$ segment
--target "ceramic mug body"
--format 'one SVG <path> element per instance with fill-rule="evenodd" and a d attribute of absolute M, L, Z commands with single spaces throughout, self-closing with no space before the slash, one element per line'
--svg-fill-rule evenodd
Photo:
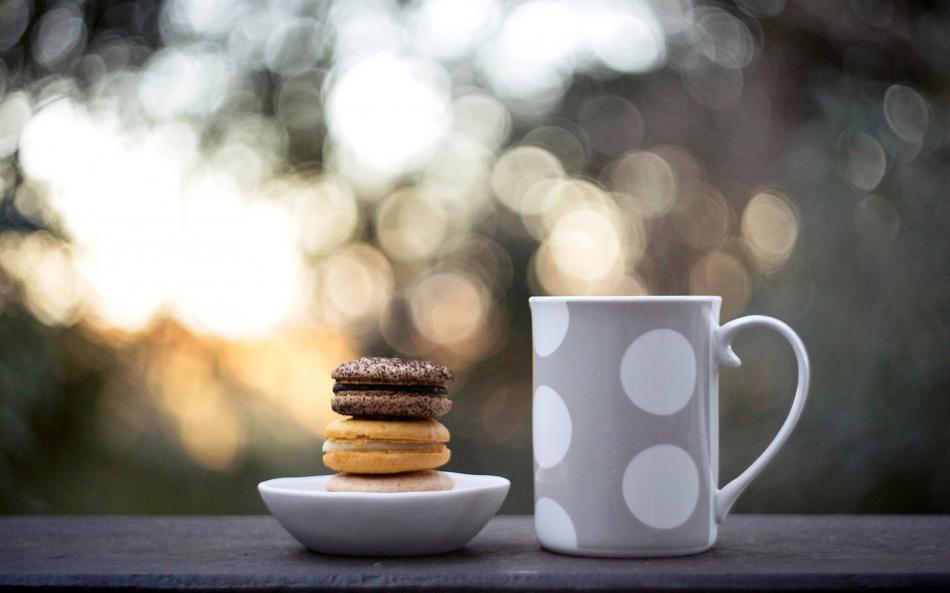
<path fill-rule="evenodd" d="M 796 335 L 782 323 L 766 317 L 748 317 L 719 327 L 720 297 L 533 297 L 531 301 L 534 354 L 533 439 L 534 452 L 536 533 L 541 546 L 554 551 L 579 555 L 637 557 L 689 554 L 709 549 L 716 540 L 718 524 L 738 495 L 787 438 L 801 411 L 807 388 L 807 359 Z M 726 488 L 718 491 L 718 365 L 739 363 L 728 344 L 742 326 L 767 325 L 788 337 L 799 360 L 799 389 L 786 425 L 760 459 Z"/>

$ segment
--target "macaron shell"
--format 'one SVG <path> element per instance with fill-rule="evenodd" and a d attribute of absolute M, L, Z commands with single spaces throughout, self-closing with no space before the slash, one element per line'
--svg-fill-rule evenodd
<path fill-rule="evenodd" d="M 439 450 L 419 452 L 375 451 L 358 452 L 350 451 L 334 451 L 323 454 L 323 463 L 331 469 L 340 472 L 363 474 L 388 474 L 411 471 L 435 469 L 447 463 L 451 456 L 450 450 L 442 446 Z"/>
<path fill-rule="evenodd" d="M 328 480 L 326 488 L 330 492 L 364 492 L 385 493 L 408 492 L 443 491 L 451 490 L 454 484 L 452 478 L 442 472 L 431 470 L 392 474 L 372 475 L 341 473 L 335 475 Z"/>
<path fill-rule="evenodd" d="M 421 442 L 444 443 L 449 441 L 450 437 L 448 429 L 435 419 L 411 420 L 374 420 L 358 418 L 349 418 L 331 423 L 327 428 L 325 434 L 328 439 L 349 440 L 395 440 L 413 442 Z"/>
<path fill-rule="evenodd" d="M 339 366 L 331 373 L 331 377 L 338 381 L 348 383 L 414 384 L 440 386 L 447 386 L 454 378 L 451 372 L 444 366 L 435 362 L 419 360 L 405 360 L 397 358 L 363 358 L 347 362 Z"/>
<path fill-rule="evenodd" d="M 444 396 L 435 396 L 427 394 L 400 392 L 382 392 L 346 391 L 335 394 L 331 400 L 331 407 L 336 413 L 352 416 L 386 416 L 423 419 L 440 417 L 448 413 L 452 407 L 452 401 Z"/>

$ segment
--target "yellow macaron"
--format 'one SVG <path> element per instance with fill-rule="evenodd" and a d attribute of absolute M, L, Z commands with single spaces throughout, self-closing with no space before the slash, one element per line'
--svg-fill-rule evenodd
<path fill-rule="evenodd" d="M 332 423 L 326 430 L 326 439 L 323 446 L 323 461 L 326 466 L 336 471 L 361 474 L 384 474 L 438 468 L 450 460 L 450 451 L 445 445 L 450 439 L 449 430 L 435 419 L 404 421 L 393 421 L 350 418 Z"/>

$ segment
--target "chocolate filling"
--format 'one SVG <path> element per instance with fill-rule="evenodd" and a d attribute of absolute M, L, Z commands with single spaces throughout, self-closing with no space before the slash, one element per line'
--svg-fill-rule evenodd
<path fill-rule="evenodd" d="M 447 390 L 444 386 L 421 385 L 393 384 L 369 384 L 341 383 L 337 382 L 333 387 L 333 393 L 348 391 L 376 391 L 399 392 L 408 392 L 430 394 L 447 394 Z"/>

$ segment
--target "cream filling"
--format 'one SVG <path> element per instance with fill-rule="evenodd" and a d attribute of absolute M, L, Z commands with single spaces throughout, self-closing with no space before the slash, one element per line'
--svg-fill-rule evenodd
<path fill-rule="evenodd" d="M 344 452 L 353 451 L 357 452 L 380 451 L 437 451 L 443 446 L 441 443 L 376 440 L 337 440 L 329 439 L 323 442 L 322 450 L 324 453 L 335 452 Z"/>

